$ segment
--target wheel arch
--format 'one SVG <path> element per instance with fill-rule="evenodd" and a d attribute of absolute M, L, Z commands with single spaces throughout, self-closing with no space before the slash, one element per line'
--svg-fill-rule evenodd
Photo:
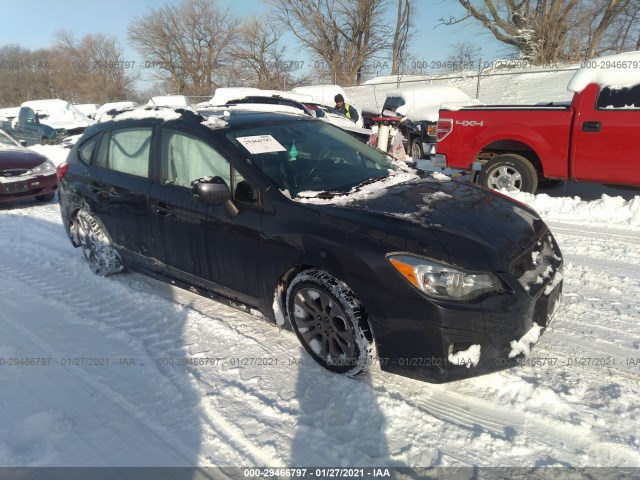
<path fill-rule="evenodd" d="M 496 156 L 506 154 L 514 154 L 519 155 L 527 159 L 534 167 L 539 176 L 544 177 L 544 170 L 540 155 L 536 150 L 527 143 L 519 140 L 507 139 L 502 139 L 491 142 L 481 149 L 475 157 L 475 161 L 480 163 L 484 166 L 489 160 Z"/>
<path fill-rule="evenodd" d="M 360 296 L 356 293 L 348 282 L 342 275 L 337 274 L 335 270 L 325 265 L 322 266 L 317 264 L 304 262 L 288 268 L 280 275 L 273 291 L 273 303 L 271 306 L 271 313 L 274 317 L 276 324 L 291 330 L 292 328 L 288 317 L 286 301 L 289 287 L 295 278 L 303 272 L 311 270 L 317 270 L 322 271 L 333 277 L 341 282 L 351 291 L 362 307 L 363 315 L 362 321 L 366 321 L 366 325 L 362 325 L 365 335 L 370 342 L 375 341 L 375 336 L 373 326 L 366 306 L 362 301 Z"/>

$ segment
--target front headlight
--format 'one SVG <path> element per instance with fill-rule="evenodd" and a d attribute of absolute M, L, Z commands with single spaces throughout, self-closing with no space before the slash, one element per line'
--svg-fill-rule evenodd
<path fill-rule="evenodd" d="M 31 173 L 36 174 L 45 174 L 52 173 L 55 171 L 55 167 L 51 161 L 47 160 L 41 164 L 31 170 Z"/>
<path fill-rule="evenodd" d="M 497 292 L 501 290 L 500 280 L 492 273 L 480 272 L 471 272 L 432 260 L 405 254 L 391 255 L 387 257 L 391 264 L 415 287 L 431 297 L 438 299 L 457 301 L 471 301 L 488 292 Z"/>

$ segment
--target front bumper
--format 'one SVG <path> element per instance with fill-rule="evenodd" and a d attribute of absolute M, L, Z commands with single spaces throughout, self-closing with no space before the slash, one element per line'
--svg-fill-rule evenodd
<path fill-rule="evenodd" d="M 0 178 L 0 202 L 14 201 L 18 199 L 29 198 L 44 195 L 53 192 L 57 189 L 58 184 L 55 172 L 51 175 L 35 175 L 4 178 Z"/>
<path fill-rule="evenodd" d="M 515 366 L 525 356 L 552 319 L 558 308 L 562 294 L 563 264 L 558 247 L 550 234 L 546 234 L 535 246 L 513 259 L 510 272 L 498 273 L 510 291 L 490 295 L 474 303 L 434 301 L 413 287 L 387 303 L 393 311 L 384 312 L 382 316 L 370 318 L 375 334 L 380 366 L 382 370 L 421 380 L 438 383 L 476 376 Z M 525 263 L 524 259 L 534 259 L 545 257 L 546 266 L 539 262 Z"/>
<path fill-rule="evenodd" d="M 519 301 L 506 310 L 490 308 L 485 303 L 484 308 L 449 311 L 442 306 L 441 319 L 454 320 L 458 326 L 469 325 L 471 328 L 455 328 L 423 322 L 413 325 L 405 321 L 403 339 L 391 340 L 377 330 L 376 337 L 385 339 L 377 343 L 380 366 L 382 370 L 425 381 L 440 383 L 476 376 L 497 371 L 517 365 L 524 352 L 513 346 L 524 344 L 528 349 L 533 346 L 528 340 L 531 332 L 540 334 L 545 330 L 554 314 L 561 298 L 562 282 L 558 282 L 551 295 L 540 294 L 538 298 Z M 451 325 L 454 321 L 446 321 Z M 490 300 L 489 304 L 497 303 Z"/>

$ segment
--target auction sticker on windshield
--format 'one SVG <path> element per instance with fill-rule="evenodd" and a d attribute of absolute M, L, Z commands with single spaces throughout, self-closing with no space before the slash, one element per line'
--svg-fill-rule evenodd
<path fill-rule="evenodd" d="M 259 136 L 239 137 L 236 140 L 240 143 L 252 154 L 270 153 L 275 152 L 286 151 L 286 149 L 274 138 L 270 135 L 257 135 Z"/>

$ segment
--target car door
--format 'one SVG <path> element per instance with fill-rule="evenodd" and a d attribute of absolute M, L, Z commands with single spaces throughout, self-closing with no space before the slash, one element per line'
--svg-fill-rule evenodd
<path fill-rule="evenodd" d="M 574 176 L 578 180 L 628 184 L 640 184 L 640 147 L 637 140 L 640 136 L 640 85 L 629 88 L 617 88 L 605 87 L 601 89 L 597 97 L 595 108 L 590 105 L 584 105 L 576 121 L 574 148 Z M 588 89 L 597 89 L 598 85 L 590 85 Z"/>
<path fill-rule="evenodd" d="M 18 121 L 15 127 L 15 136 L 21 140 L 25 140 L 28 145 L 35 145 L 41 143 L 42 129 L 39 123 L 36 113 L 30 107 L 21 107 L 19 114 Z"/>
<path fill-rule="evenodd" d="M 149 169 L 152 147 L 153 125 L 120 128 L 105 132 L 102 136 L 99 147 L 87 176 L 87 200 L 92 210 L 105 226 L 112 240 L 122 251 L 129 262 L 149 264 L 151 256 L 151 236 L 148 209 L 148 195 L 151 184 Z"/>
<path fill-rule="evenodd" d="M 194 132 L 167 127 L 163 129 L 159 157 L 159 176 L 151 187 L 149 202 L 152 234 L 157 248 L 155 254 L 170 275 L 207 288 L 245 303 L 254 304 L 257 293 L 256 285 L 259 277 L 260 239 L 260 224 L 262 213 L 255 191 L 231 164 L 229 159 L 213 141 Z M 194 180 L 216 176 L 222 178 L 232 192 L 233 204 L 216 204 L 204 203 L 194 198 L 191 185 Z"/>

